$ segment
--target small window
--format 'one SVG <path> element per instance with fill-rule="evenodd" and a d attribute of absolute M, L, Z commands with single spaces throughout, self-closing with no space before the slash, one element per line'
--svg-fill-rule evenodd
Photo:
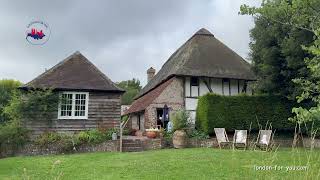
<path fill-rule="evenodd" d="M 190 80 L 190 96 L 193 97 L 198 97 L 199 95 L 199 81 L 198 77 L 191 77 Z"/>
<path fill-rule="evenodd" d="M 230 83 L 230 79 L 223 79 L 223 85 L 222 83 L 223 91 L 223 95 L 231 95 Z"/>
<path fill-rule="evenodd" d="M 83 92 L 65 92 L 61 94 L 61 100 L 60 102 L 58 115 L 58 119 L 87 119 L 88 113 L 88 105 L 89 93 Z"/>
<path fill-rule="evenodd" d="M 197 77 L 191 77 L 191 83 L 190 81 L 191 86 L 199 86 L 199 81 Z"/>

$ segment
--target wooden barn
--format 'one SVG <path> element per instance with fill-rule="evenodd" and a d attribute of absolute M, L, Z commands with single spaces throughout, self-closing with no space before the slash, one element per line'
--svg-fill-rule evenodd
<path fill-rule="evenodd" d="M 60 102 L 58 106 L 53 119 L 48 121 L 35 119 L 31 120 L 25 120 L 24 125 L 33 131 L 33 135 L 37 135 L 47 131 L 53 131 L 65 133 L 68 132 L 74 133 L 73 132 L 101 127 L 108 129 L 109 128 L 118 128 L 120 124 L 121 103 L 120 99 L 124 91 L 118 87 L 103 73 L 79 52 L 76 52 L 45 72 L 30 82 L 19 88 L 26 90 L 35 89 L 51 88 L 65 100 Z"/>

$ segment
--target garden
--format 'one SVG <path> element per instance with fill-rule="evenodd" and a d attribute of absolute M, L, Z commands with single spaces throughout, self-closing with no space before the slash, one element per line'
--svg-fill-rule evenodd
<path fill-rule="evenodd" d="M 73 134 L 61 134 L 49 131 L 31 139 L 31 132 L 23 126 L 23 118 L 48 120 L 57 109 L 60 98 L 50 89 L 34 91 L 23 93 L 17 89 L 22 83 L 12 80 L 0 80 L 0 159 L 0 179 L 197 179 L 316 179 L 320 179 L 320 130 L 320 48 L 319 11 L 314 9 L 320 9 L 319 1 L 314 0 L 306 1 L 299 0 L 295 1 L 268 1 L 259 8 L 242 5 L 239 14 L 254 16 L 255 26 L 251 31 L 252 42 L 250 43 L 252 67 L 257 77 L 257 81 L 253 85 L 254 95 L 223 96 L 211 93 L 201 96 L 198 100 L 195 127 L 190 128 L 188 111 L 182 110 L 174 113 L 172 117 L 172 131 L 150 129 L 149 137 L 160 137 L 164 142 L 163 149 L 129 153 L 120 153 L 118 148 L 119 142 L 111 150 L 103 147 L 101 151 L 114 151 L 112 152 L 99 152 L 96 147 L 119 137 L 119 130 L 99 128 L 80 132 Z M 18 156 L 20 150 L 27 149 L 28 144 L 42 150 L 54 149 L 54 153 L 48 151 L 45 156 Z M 244 148 L 240 149 L 232 148 L 238 140 L 244 143 Z M 260 140 L 264 143 L 268 141 L 266 149 L 257 148 L 257 144 Z M 272 135 L 264 136 L 260 137 L 263 130 L 270 131 Z M 223 129 L 221 142 L 219 142 L 219 132 L 217 128 Z M 212 144 L 198 145 L 211 139 Z M 245 132 L 237 139 L 239 129 Z M 289 139 L 289 145 L 284 145 L 284 140 Z M 127 129 L 123 135 L 132 134 Z M 220 146 L 223 142 L 229 146 Z M 278 140 L 282 141 L 277 144 L 273 142 Z M 190 142 L 195 142 L 191 147 Z"/>

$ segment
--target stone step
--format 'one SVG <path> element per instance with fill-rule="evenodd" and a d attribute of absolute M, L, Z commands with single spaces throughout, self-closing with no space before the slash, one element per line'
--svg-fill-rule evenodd
<path fill-rule="evenodd" d="M 129 142 L 131 143 L 127 142 L 125 143 L 121 143 L 124 145 L 134 145 L 141 146 L 142 144 L 143 143 L 139 143 Z"/>
<path fill-rule="evenodd" d="M 141 140 L 137 140 L 127 139 L 125 140 L 123 140 L 122 143 L 123 152 L 136 152 L 143 151 L 142 143 Z"/>
<path fill-rule="evenodd" d="M 125 152 L 138 152 L 143 151 L 143 148 L 141 147 L 123 147 L 122 151 Z"/>
<path fill-rule="evenodd" d="M 122 142 L 135 142 L 140 143 L 142 141 L 140 140 L 122 140 Z"/>

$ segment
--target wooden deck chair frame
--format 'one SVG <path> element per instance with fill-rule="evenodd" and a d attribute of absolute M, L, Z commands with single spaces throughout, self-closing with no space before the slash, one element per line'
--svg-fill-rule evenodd
<path fill-rule="evenodd" d="M 218 143 L 218 145 L 220 149 L 223 147 L 230 146 L 231 144 L 231 142 L 230 142 L 226 133 L 225 128 L 214 128 L 215 134 L 216 134 L 216 138 Z M 221 140 L 220 137 L 221 133 L 223 133 L 222 135 L 225 140 L 226 141 Z"/>
<path fill-rule="evenodd" d="M 247 130 L 235 130 L 235 132 L 233 138 L 233 149 L 238 148 L 243 148 L 245 150 L 247 147 L 247 137 L 248 135 Z M 244 138 L 242 138 L 246 140 L 243 142 L 237 142 L 237 136 L 239 132 L 243 132 Z"/>
<path fill-rule="evenodd" d="M 271 142 L 273 139 L 273 135 L 272 130 L 259 130 L 259 132 L 256 143 L 255 142 L 255 147 L 257 147 L 261 150 L 269 151 L 268 150 L 270 149 L 272 142 Z M 267 136 L 268 143 L 267 144 L 261 143 L 260 144 L 260 139 L 262 134 L 267 134 L 268 138 Z M 262 133 L 263 132 L 265 133 Z"/>

